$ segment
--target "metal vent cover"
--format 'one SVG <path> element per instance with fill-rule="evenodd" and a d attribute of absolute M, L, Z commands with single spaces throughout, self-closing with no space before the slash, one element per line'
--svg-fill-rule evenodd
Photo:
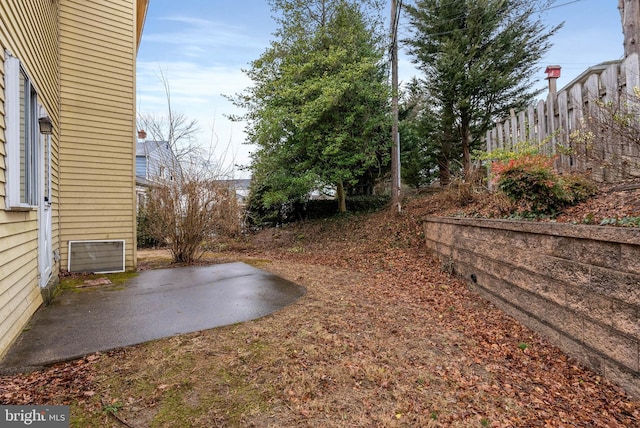
<path fill-rule="evenodd" d="M 84 240 L 82 241 L 69 241 L 68 272 L 74 272 L 111 273 L 125 271 L 125 240 Z"/>

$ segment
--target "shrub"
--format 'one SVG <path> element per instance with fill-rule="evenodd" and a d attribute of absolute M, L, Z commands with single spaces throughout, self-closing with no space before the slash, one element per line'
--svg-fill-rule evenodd
<path fill-rule="evenodd" d="M 141 207 L 137 214 L 137 248 L 151 248 L 158 247 L 162 245 L 152 234 L 149 227 L 149 221 L 145 209 Z"/>
<path fill-rule="evenodd" d="M 240 232 L 240 213 L 235 191 L 228 182 L 195 175 L 184 174 L 179 180 L 159 182 L 150 189 L 145 207 L 148 223 L 149 233 L 160 242 L 166 242 L 175 263 L 191 263 L 201 257 L 209 243 L 218 236 L 234 236 Z"/>
<path fill-rule="evenodd" d="M 596 194 L 598 190 L 594 182 L 579 174 L 573 174 L 561 177 L 561 186 L 564 188 L 567 205 L 574 205 L 579 203 L 585 201 Z"/>
<path fill-rule="evenodd" d="M 319 200 L 309 200 L 304 203 L 291 203 L 265 208 L 263 206 L 255 204 L 249 206 L 250 224 L 254 227 L 274 226 L 304 220 L 328 218 L 340 213 L 337 199 L 321 199 Z M 347 211 L 351 213 L 370 212 L 376 211 L 381 209 L 388 205 L 390 199 L 389 195 L 362 195 L 360 196 L 351 196 L 346 198 Z"/>
<path fill-rule="evenodd" d="M 492 170 L 498 189 L 517 205 L 519 213 L 526 216 L 555 215 L 565 207 L 577 204 L 586 200 L 597 192 L 595 184 L 583 176 L 575 174 L 560 177 L 553 169 L 554 158 L 539 154 L 524 154 L 508 161 L 498 161 L 493 163 Z"/>
<path fill-rule="evenodd" d="M 492 172 L 495 176 L 498 188 L 511 200 L 519 205 L 521 211 L 530 212 L 536 215 L 554 215 L 567 203 L 567 196 L 559 178 L 553 171 L 553 158 L 538 154 L 526 154 L 505 162 L 495 161 L 492 166 Z"/>
<path fill-rule="evenodd" d="M 389 203 L 390 199 L 390 195 L 362 195 L 358 196 L 353 196 L 347 197 L 346 201 L 348 210 L 354 212 L 371 212 L 379 210 L 385 208 Z"/>

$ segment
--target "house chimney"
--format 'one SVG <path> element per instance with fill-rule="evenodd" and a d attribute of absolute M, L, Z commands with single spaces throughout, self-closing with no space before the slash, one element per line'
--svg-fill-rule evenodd
<path fill-rule="evenodd" d="M 546 67 L 545 72 L 547 75 L 546 79 L 550 82 L 548 83 L 549 87 L 549 93 L 554 95 L 557 91 L 556 83 L 557 79 L 561 76 L 561 66 L 557 65 L 551 65 Z"/>
<path fill-rule="evenodd" d="M 145 140 L 147 136 L 147 133 L 143 130 L 139 130 L 138 133 L 138 139 Z"/>

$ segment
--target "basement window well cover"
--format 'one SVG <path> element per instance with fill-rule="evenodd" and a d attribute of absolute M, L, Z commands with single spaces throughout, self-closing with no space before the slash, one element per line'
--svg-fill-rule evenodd
<path fill-rule="evenodd" d="M 125 271 L 125 240 L 95 240 L 93 241 L 69 241 L 69 245 L 68 272 L 74 272 L 109 273 Z"/>

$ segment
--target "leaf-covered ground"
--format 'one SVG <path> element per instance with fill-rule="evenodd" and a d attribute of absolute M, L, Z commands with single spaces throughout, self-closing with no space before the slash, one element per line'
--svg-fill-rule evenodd
<path fill-rule="evenodd" d="M 387 212 L 311 222 L 262 231 L 245 241 L 222 244 L 223 254 L 208 254 L 208 261 L 242 260 L 306 286 L 309 293 L 295 304 L 265 318 L 241 324 L 164 339 L 50 367 L 40 372 L 0 378 L 0 401 L 5 404 L 71 404 L 73 426 L 154 426 L 359 427 L 428 426 L 463 427 L 619 427 L 640 426 L 640 402 L 576 362 L 469 290 L 464 283 L 441 272 L 438 265 L 424 251 L 420 218 L 437 210 L 456 209 L 447 197 L 432 197 L 409 200 L 401 216 Z M 142 268 L 164 266 L 166 259 L 153 252 L 140 252 Z"/>
<path fill-rule="evenodd" d="M 538 218 L 537 221 L 551 221 L 595 225 L 606 224 L 631 225 L 640 226 L 640 222 L 635 223 L 640 217 L 640 179 L 617 183 L 600 185 L 597 194 L 586 201 L 575 206 L 567 207 L 555 218 Z M 436 193 L 429 198 L 430 203 L 426 204 L 418 202 L 415 207 L 423 214 L 431 214 L 491 218 L 504 218 L 513 217 L 513 211 L 518 208 L 500 193 L 489 193 L 483 189 L 479 190 L 467 185 L 453 187 L 449 191 Z M 634 220 L 629 223 L 623 220 Z"/>

